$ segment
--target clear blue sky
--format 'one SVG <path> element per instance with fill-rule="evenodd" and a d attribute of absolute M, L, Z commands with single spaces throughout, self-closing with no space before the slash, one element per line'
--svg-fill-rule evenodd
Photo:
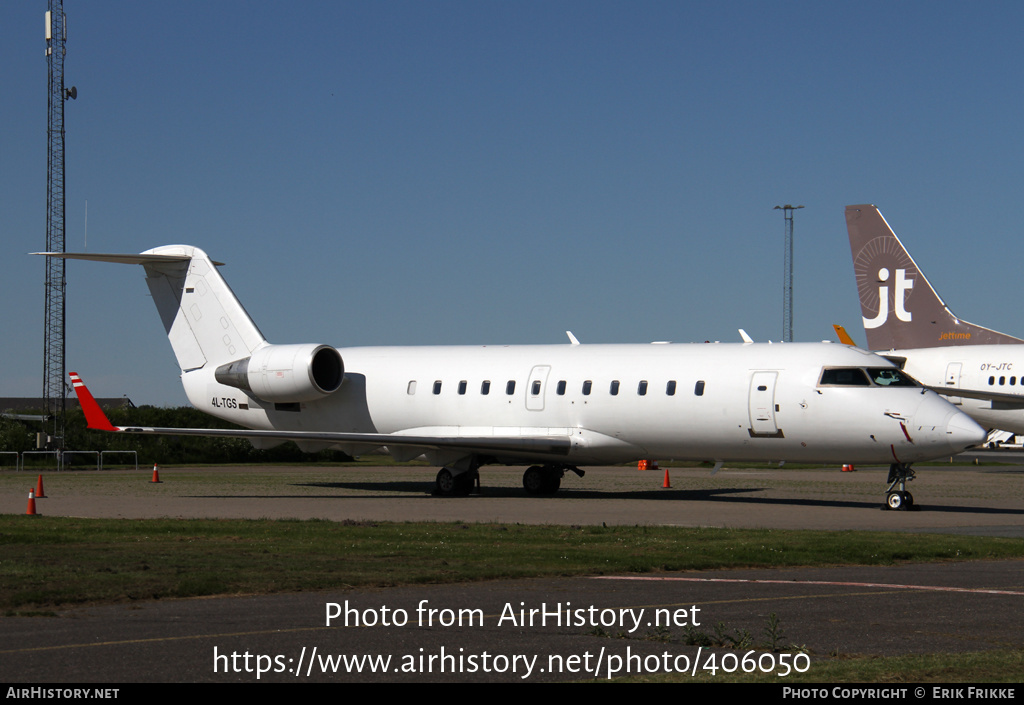
<path fill-rule="evenodd" d="M 422 2 L 65 1 L 68 28 L 66 84 L 78 87 L 78 100 L 66 103 L 67 250 L 85 249 L 96 252 L 138 252 L 161 244 L 192 243 L 228 265 L 221 270 L 270 341 L 337 344 L 564 343 L 569 328 L 584 342 L 738 341 L 738 326 L 759 340 L 781 339 L 784 221 L 775 204 L 803 204 L 796 217 L 795 339 L 832 338 L 831 323 L 841 322 L 863 343 L 843 213 L 845 204 L 876 203 L 954 311 L 967 320 L 1024 336 L 1024 312 L 1015 305 L 1024 255 L 1021 236 L 1024 4 L 1007 2 Z M 46 1 L 0 4 L 0 284 L 3 297 L 0 396 L 41 396 L 44 262 L 25 253 L 45 248 L 47 70 L 43 25 Z M 183 405 L 177 369 L 139 268 L 76 261 L 68 264 L 67 363 L 101 396 L 129 395 L 137 403 Z"/>

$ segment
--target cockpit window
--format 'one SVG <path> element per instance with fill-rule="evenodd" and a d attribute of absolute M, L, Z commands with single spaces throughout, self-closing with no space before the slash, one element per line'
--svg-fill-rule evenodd
<path fill-rule="evenodd" d="M 827 368 L 823 370 L 819 386 L 870 386 L 870 382 L 863 369 L 857 368 Z"/>
<path fill-rule="evenodd" d="M 917 386 L 915 380 L 905 373 L 895 368 L 869 368 L 868 372 L 874 384 L 882 386 L 913 387 Z"/>
<path fill-rule="evenodd" d="M 826 368 L 822 370 L 819 386 L 868 386 L 899 387 L 915 387 L 919 385 L 912 377 L 896 368 L 883 367 L 879 368 Z"/>

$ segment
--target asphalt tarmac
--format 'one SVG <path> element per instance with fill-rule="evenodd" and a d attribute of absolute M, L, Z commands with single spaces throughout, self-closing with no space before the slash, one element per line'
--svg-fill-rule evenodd
<path fill-rule="evenodd" d="M 887 472 L 886 467 L 865 467 L 844 474 L 839 468 L 791 469 L 774 467 L 758 469 L 724 468 L 713 476 L 709 467 L 670 468 L 665 489 L 665 470 L 640 472 L 630 467 L 589 467 L 583 479 L 567 472 L 557 496 L 531 497 L 522 490 L 522 468 L 482 468 L 480 494 L 450 498 L 432 496 L 434 467 L 237 467 L 159 469 L 160 484 L 151 484 L 152 467 L 131 471 L 82 471 L 43 474 L 47 499 L 37 502 L 37 512 L 48 515 L 119 518 L 279 518 L 375 521 L 457 521 L 581 525 L 652 525 L 937 532 L 1024 537 L 1024 456 L 1020 464 L 958 465 L 918 465 L 917 478 L 907 486 L 915 497 L 913 511 L 883 511 Z M 0 473 L 0 512 L 25 513 L 29 486 L 35 486 L 36 473 Z M 1014 460 L 1020 455 L 989 454 L 981 462 L 995 458 Z"/>
<path fill-rule="evenodd" d="M 821 658 L 859 654 L 887 655 L 1024 648 L 1024 561 L 994 561 L 944 564 L 726 571 L 511 581 L 285 595 L 164 601 L 69 610 L 56 617 L 0 617 L 0 681 L 17 683 L 531 681 L 603 679 L 652 671 L 754 668 L 774 672 L 813 669 Z M 961 533 L 1024 537 L 1024 466 L 1013 464 L 1020 456 L 1002 454 L 1010 465 L 920 466 L 913 484 L 916 511 L 882 511 L 885 468 L 741 470 L 669 469 L 669 488 L 663 488 L 665 473 L 624 468 L 589 469 L 585 478 L 566 476 L 560 496 L 533 499 L 521 491 L 521 469 L 484 469 L 481 495 L 448 499 L 430 495 L 433 472 L 430 468 L 236 468 L 160 470 L 161 484 L 150 484 L 151 470 L 44 474 L 46 497 L 36 503 L 41 514 L 102 517 L 280 517 L 342 519 L 477 521 L 574 524 L 596 523 L 879 530 L 897 532 Z M 0 473 L 1 512 L 21 514 L 35 473 Z M 804 647 L 799 656 L 767 652 L 768 642 Z M 748 642 L 737 649 L 710 649 L 700 639 Z"/>

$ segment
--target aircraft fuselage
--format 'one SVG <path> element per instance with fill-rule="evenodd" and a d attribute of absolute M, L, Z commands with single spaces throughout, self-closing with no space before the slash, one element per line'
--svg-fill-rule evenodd
<path fill-rule="evenodd" d="M 834 463 L 906 463 L 957 452 L 981 440 L 978 428 L 937 395 L 917 387 L 851 386 L 820 383 L 823 368 L 879 368 L 889 363 L 856 348 L 825 344 L 712 344 L 383 347 L 341 348 L 346 380 L 338 391 L 319 400 L 288 404 L 271 404 L 216 382 L 208 369 L 183 373 L 184 386 L 195 407 L 248 428 L 418 435 L 435 437 L 558 438 L 571 442 L 567 454 L 544 451 L 496 450 L 487 452 L 496 462 L 553 461 L 579 465 L 622 462 L 643 458 L 744 461 L 792 461 Z M 423 451 L 437 465 L 465 455 L 463 451 Z M 333 446 L 357 453 L 368 449 L 357 444 L 305 444 L 306 449 Z"/>

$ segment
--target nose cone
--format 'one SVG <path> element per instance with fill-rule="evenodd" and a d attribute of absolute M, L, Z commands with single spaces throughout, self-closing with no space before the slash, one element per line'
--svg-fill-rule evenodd
<path fill-rule="evenodd" d="M 987 436 L 987 432 L 971 418 L 937 394 L 929 392 L 923 396 L 922 402 L 913 418 L 913 424 L 919 437 L 924 436 L 927 445 L 935 449 L 938 454 L 958 453 L 969 447 L 982 443 Z"/>
<path fill-rule="evenodd" d="M 947 442 L 958 451 L 983 443 L 987 436 L 987 431 L 966 414 L 957 409 L 946 423 Z"/>

